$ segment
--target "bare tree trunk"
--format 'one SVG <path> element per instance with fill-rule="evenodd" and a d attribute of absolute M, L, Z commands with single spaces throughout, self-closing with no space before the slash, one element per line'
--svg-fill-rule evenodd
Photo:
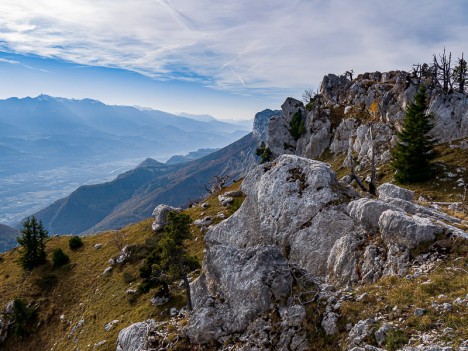
<path fill-rule="evenodd" d="M 369 193 L 373 195 L 376 195 L 376 182 L 375 184 L 376 179 L 376 175 L 375 156 L 375 145 L 373 137 L 372 129 L 372 125 L 371 125 L 369 130 L 370 134 L 371 144 L 371 176 L 369 184 Z"/>
<path fill-rule="evenodd" d="M 362 182 L 358 175 L 355 173 L 354 162 L 354 158 L 352 154 L 352 138 L 350 138 L 349 141 L 348 151 L 347 160 L 348 160 L 351 171 L 351 176 L 357 183 L 363 191 L 367 192 L 368 190 Z"/>
<path fill-rule="evenodd" d="M 435 54 L 434 55 L 434 63 L 435 71 L 441 73 L 436 73 L 436 78 L 442 80 L 442 88 L 445 93 L 449 93 L 453 88 L 451 64 L 451 52 L 449 52 L 448 58 L 444 47 L 443 55 L 439 55 L 440 63 L 439 63 Z"/>
<path fill-rule="evenodd" d="M 193 309 L 191 298 L 190 284 L 188 280 L 186 273 L 183 277 L 184 286 L 186 294 L 187 306 L 188 310 L 190 311 L 194 310 Z"/>

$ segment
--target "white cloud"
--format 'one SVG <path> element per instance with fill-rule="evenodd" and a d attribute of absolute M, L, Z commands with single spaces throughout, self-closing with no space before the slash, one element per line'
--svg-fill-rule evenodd
<path fill-rule="evenodd" d="M 19 65 L 28 68 L 28 69 L 37 70 L 44 72 L 48 72 L 47 70 L 39 68 L 36 68 L 26 64 L 24 64 L 20 62 L 19 61 L 2 58 L 0 58 L 0 62 L 16 65 Z"/>
<path fill-rule="evenodd" d="M 330 72 L 339 73 L 352 68 L 357 72 L 407 68 L 413 63 L 431 59 L 432 53 L 441 51 L 445 46 L 455 54 L 461 54 L 468 42 L 468 7 L 465 0 L 439 1 L 371 0 L 318 0 L 288 1 L 280 0 L 238 1 L 192 0 L 33 0 L 0 0 L 0 50 L 17 53 L 53 57 L 82 64 L 128 69 L 162 79 L 176 78 L 200 81 L 215 88 L 245 93 L 254 92 L 269 94 L 279 88 L 297 89 L 318 84 L 323 75 Z"/>

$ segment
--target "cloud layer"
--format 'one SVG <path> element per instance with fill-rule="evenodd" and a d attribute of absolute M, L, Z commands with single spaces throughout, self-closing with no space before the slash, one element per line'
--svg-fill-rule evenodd
<path fill-rule="evenodd" d="M 0 51 L 24 54 L 33 54 L 93 66 L 115 67 L 134 71 L 160 79 L 174 79 L 196 81 L 213 88 L 249 94 L 279 92 L 283 89 L 296 89 L 316 85 L 327 72 L 341 73 L 350 68 L 357 72 L 410 67 L 412 63 L 430 60 L 433 53 L 441 51 L 445 47 L 456 55 L 467 49 L 468 37 L 467 2 L 463 0 L 444 1 L 368 0 L 292 0 L 230 1 L 200 0 L 60 0 L 18 0 L 14 1 L 0 0 Z"/>

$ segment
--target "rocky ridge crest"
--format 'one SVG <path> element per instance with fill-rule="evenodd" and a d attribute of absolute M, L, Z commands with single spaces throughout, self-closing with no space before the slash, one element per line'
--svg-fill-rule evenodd
<path fill-rule="evenodd" d="M 418 85 L 406 84 L 409 73 L 402 71 L 392 71 L 384 73 L 377 72 L 361 74 L 351 81 L 344 76 L 328 75 L 323 78 L 320 91 L 306 106 L 300 101 L 288 97 L 282 106 L 283 115 L 272 118 L 269 124 L 268 133 L 265 141 L 276 157 L 282 154 L 293 154 L 304 157 L 315 159 L 327 151 L 336 154 L 347 153 L 349 146 L 357 155 L 357 162 L 363 167 L 370 162 L 371 136 L 371 128 L 375 144 L 377 165 L 390 161 L 390 147 L 396 143 L 396 131 L 400 129 L 404 117 L 407 103 L 412 100 L 418 89 Z M 468 137 L 468 95 L 461 93 L 444 94 L 440 88 L 429 89 L 429 104 L 428 113 L 433 114 L 435 127 L 432 132 L 439 143 L 447 143 Z M 305 129 L 304 133 L 296 141 L 290 134 L 290 124 L 293 117 L 297 112 L 301 114 Z M 463 147 L 468 147 L 466 140 Z M 423 80 L 422 84 L 430 84 Z"/>

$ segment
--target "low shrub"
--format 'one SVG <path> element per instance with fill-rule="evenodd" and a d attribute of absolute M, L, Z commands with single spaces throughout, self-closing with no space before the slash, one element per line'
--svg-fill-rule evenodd
<path fill-rule="evenodd" d="M 74 250 L 78 249 L 84 245 L 84 244 L 82 240 L 79 236 L 74 236 L 69 239 L 69 248 L 73 250 Z"/>
<path fill-rule="evenodd" d="M 55 285 L 57 281 L 57 277 L 55 274 L 51 273 L 47 273 L 42 277 L 37 279 L 35 283 L 41 290 L 47 290 L 54 286 Z"/>
<path fill-rule="evenodd" d="M 13 323 L 11 326 L 12 333 L 18 338 L 25 338 L 31 334 L 30 327 L 31 324 L 36 317 L 36 313 L 35 309 L 28 307 L 24 301 L 20 299 L 15 299 L 13 303 Z"/>
<path fill-rule="evenodd" d="M 64 265 L 70 262 L 70 260 L 69 256 L 65 253 L 64 253 L 62 249 L 58 248 L 56 248 L 53 252 L 52 259 L 53 263 L 53 267 L 56 268 L 62 267 Z"/>

